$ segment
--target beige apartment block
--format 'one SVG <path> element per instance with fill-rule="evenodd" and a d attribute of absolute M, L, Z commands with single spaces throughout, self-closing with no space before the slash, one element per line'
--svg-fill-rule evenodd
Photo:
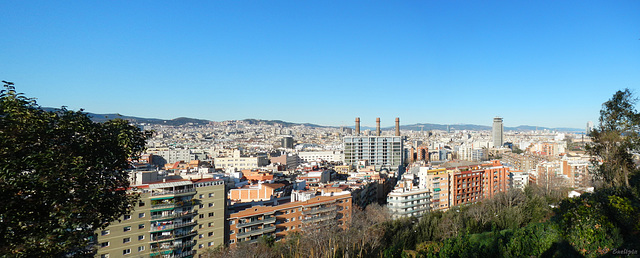
<path fill-rule="evenodd" d="M 225 240 L 224 228 L 226 199 L 224 181 L 212 179 L 200 179 L 198 180 L 173 180 L 134 186 L 128 191 L 141 195 L 139 200 L 130 214 L 124 216 L 105 229 L 96 231 L 97 241 L 97 257 L 194 257 L 200 249 L 224 244 Z"/>

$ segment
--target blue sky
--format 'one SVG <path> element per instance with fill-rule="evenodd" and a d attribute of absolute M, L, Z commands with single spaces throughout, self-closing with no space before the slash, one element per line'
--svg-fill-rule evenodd
<path fill-rule="evenodd" d="M 361 117 L 363 125 L 374 126 L 376 116 L 381 118 L 383 126 L 392 126 L 395 117 L 400 117 L 402 124 L 425 123 L 490 125 L 494 116 L 503 116 L 505 126 L 529 125 L 584 128 L 588 120 L 597 121 L 601 104 L 619 90 L 627 87 L 640 94 L 640 1 L 201 1 L 0 1 L 0 36 L 0 79 L 14 82 L 18 90 L 38 99 L 40 106 L 82 108 L 87 111 L 169 119 L 184 116 L 218 121 L 249 118 L 270 119 L 331 125 L 352 125 L 355 117 Z"/>

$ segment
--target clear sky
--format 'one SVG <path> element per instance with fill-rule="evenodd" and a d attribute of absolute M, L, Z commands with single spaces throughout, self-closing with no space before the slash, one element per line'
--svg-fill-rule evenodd
<path fill-rule="evenodd" d="M 493 116 L 503 116 L 505 126 L 529 125 L 584 128 L 587 121 L 597 121 L 601 104 L 620 89 L 629 88 L 640 96 L 640 1 L 364 1 L 34 1 L 0 0 L 0 79 L 14 82 L 19 91 L 36 98 L 41 106 L 79 108 L 95 113 L 109 113 L 166 119 L 189 117 L 218 121 L 251 118 L 306 122 L 324 125 L 353 125 L 355 117 L 361 117 L 363 126 L 374 126 L 376 117 L 381 117 L 383 126 L 392 126 L 398 116 L 402 124 L 425 123 L 491 125 Z"/>

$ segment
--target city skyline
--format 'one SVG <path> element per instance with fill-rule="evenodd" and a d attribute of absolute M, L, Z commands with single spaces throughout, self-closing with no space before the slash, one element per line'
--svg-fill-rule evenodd
<path fill-rule="evenodd" d="M 409 2 L 397 3 L 375 2 L 227 2 L 201 3 L 137 2 L 90 3 L 75 1 L 61 3 L 4 1 L 0 5 L 6 12 L 0 20 L 4 40 L 0 42 L 0 79 L 15 82 L 18 91 L 35 98 L 42 107 L 66 106 L 74 110 L 82 108 L 93 113 L 113 113 L 161 119 L 188 117 L 217 121 L 252 118 L 334 126 L 352 126 L 354 117 L 361 117 L 364 126 L 370 126 L 379 116 L 383 127 L 393 126 L 395 116 L 400 118 L 403 125 L 421 123 L 490 125 L 493 117 L 504 117 L 505 126 L 532 125 L 548 127 L 584 128 L 588 121 L 597 121 L 601 105 L 618 90 L 628 88 L 637 91 L 640 74 L 640 21 L 637 17 L 640 3 L 633 1 L 608 2 L 548 1 L 529 3 L 481 2 Z"/>

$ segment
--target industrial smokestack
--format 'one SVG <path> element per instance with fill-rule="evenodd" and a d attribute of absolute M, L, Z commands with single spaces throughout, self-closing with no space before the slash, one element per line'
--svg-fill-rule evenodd
<path fill-rule="evenodd" d="M 395 136 L 400 136 L 400 124 L 399 124 L 400 122 L 398 116 L 395 120 Z"/>
<path fill-rule="evenodd" d="M 376 118 L 376 134 L 377 136 L 381 136 L 380 122 L 380 118 Z"/>
<path fill-rule="evenodd" d="M 356 117 L 355 122 L 356 122 L 355 129 L 355 135 L 358 136 L 360 135 L 360 118 L 358 117 Z"/>

